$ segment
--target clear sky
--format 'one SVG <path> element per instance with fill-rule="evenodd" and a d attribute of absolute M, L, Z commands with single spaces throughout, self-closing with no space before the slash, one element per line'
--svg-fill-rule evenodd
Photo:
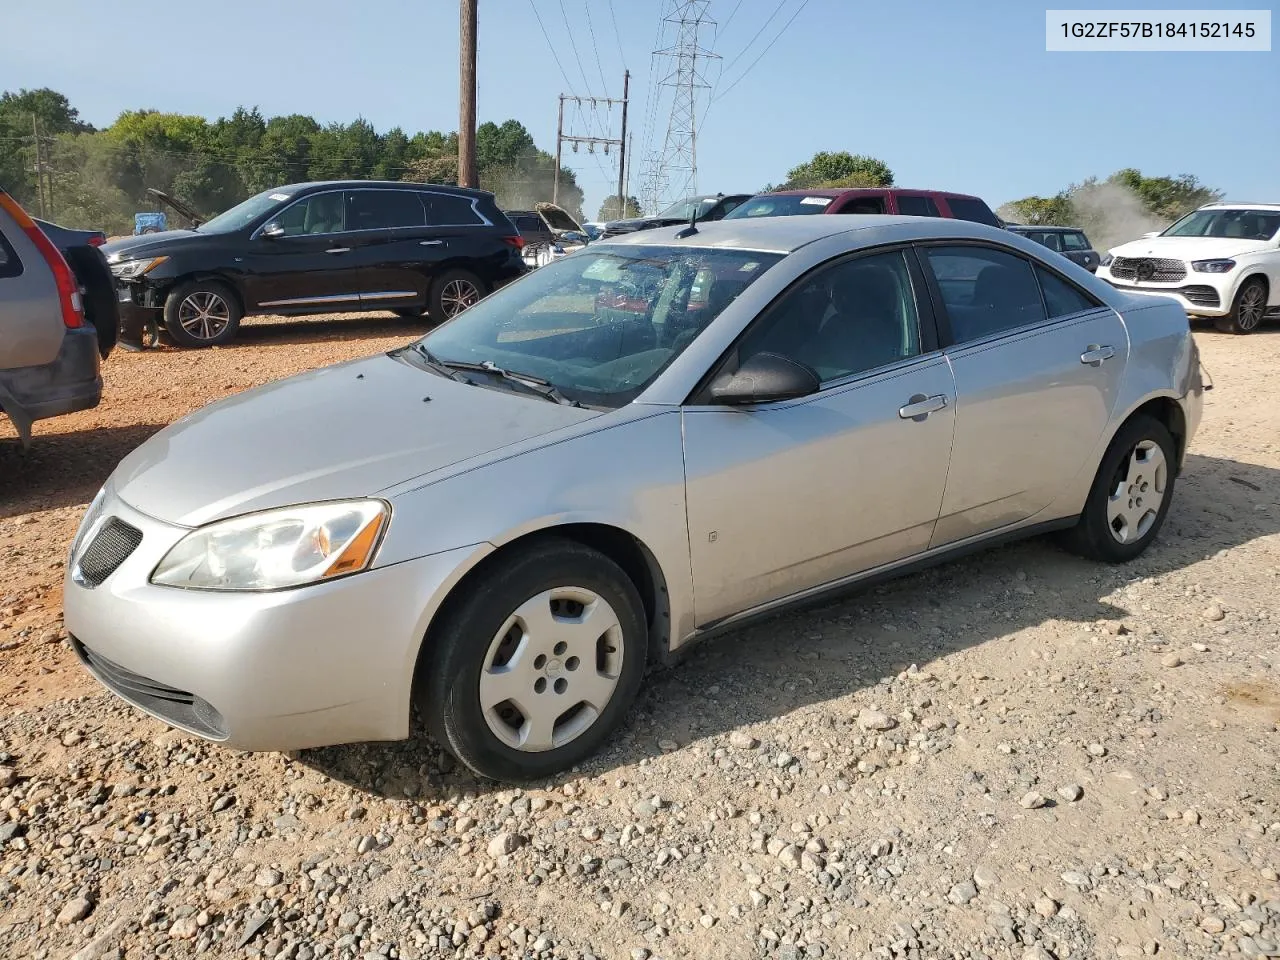
<path fill-rule="evenodd" d="M 1280 45 L 1268 53 L 1046 53 L 1044 31 L 1045 4 L 1015 0 L 975 3 L 958 0 L 782 0 L 711 0 L 709 14 L 724 26 L 703 42 L 724 58 L 709 69 L 716 96 L 698 133 L 699 191 L 750 191 L 783 179 L 788 169 L 822 149 L 869 153 L 890 164 L 899 184 L 976 193 L 996 205 L 1029 194 L 1048 194 L 1085 177 L 1133 165 L 1148 174 L 1192 173 L 1236 199 L 1280 201 Z M 49 86 L 66 93 L 87 122 L 106 126 L 121 110 L 144 107 L 216 117 L 242 104 L 273 114 L 306 113 L 324 122 L 366 117 L 378 129 L 457 129 L 457 0 L 133 0 L 124 6 L 88 0 L 43 3 L 9 0 L 0 23 L 0 89 Z M 533 0 L 555 48 L 549 48 L 529 0 L 479 0 L 479 120 L 520 119 L 543 149 L 554 150 L 558 93 L 620 96 L 623 66 L 632 70 L 632 121 L 637 156 L 647 136 L 646 108 L 652 87 L 651 55 L 666 0 Z M 565 154 L 587 192 L 588 217 L 617 185 L 612 159 Z M 653 126 L 654 146 L 660 148 L 667 118 L 661 109 Z M 630 188 L 639 193 L 639 162 Z M 569 111 L 578 131 L 585 120 Z"/>

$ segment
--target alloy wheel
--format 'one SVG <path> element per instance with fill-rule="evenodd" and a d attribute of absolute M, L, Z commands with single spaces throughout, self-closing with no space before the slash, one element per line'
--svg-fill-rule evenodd
<path fill-rule="evenodd" d="M 229 305 L 222 296 L 214 292 L 197 290 L 189 294 L 179 305 L 177 316 L 181 328 L 196 339 L 207 341 L 215 339 L 229 326 L 231 313 Z"/>
<path fill-rule="evenodd" d="M 490 731 L 506 746 L 524 752 L 542 752 L 561 747 L 585 733 L 599 718 L 613 697 L 621 676 L 624 658 L 624 637 L 618 615 L 608 602 L 589 589 L 566 585 L 532 596 L 514 611 L 490 643 L 481 671 L 479 685 L 480 705 Z"/>
<path fill-rule="evenodd" d="M 477 287 L 469 281 L 462 279 L 453 279 L 446 284 L 441 293 L 441 304 L 447 319 L 451 318 L 465 309 L 475 304 L 480 298 L 480 293 Z"/>
<path fill-rule="evenodd" d="M 1237 324 L 1242 330 L 1251 331 L 1260 324 L 1265 310 L 1264 290 L 1262 286 L 1255 282 L 1241 293 L 1237 311 Z"/>
<path fill-rule="evenodd" d="M 1117 543 L 1130 544 L 1142 539 L 1148 533 L 1158 517 L 1164 500 L 1168 477 L 1168 466 L 1163 450 L 1154 440 L 1144 439 L 1137 444 L 1120 464 L 1113 482 L 1107 506 L 1108 526 Z"/>

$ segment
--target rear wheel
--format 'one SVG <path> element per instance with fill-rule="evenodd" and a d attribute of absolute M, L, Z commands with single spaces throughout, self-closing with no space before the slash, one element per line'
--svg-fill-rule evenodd
<path fill-rule="evenodd" d="M 1260 326 L 1266 310 L 1267 288 L 1264 280 L 1254 277 L 1245 282 L 1237 293 L 1230 316 L 1216 319 L 1215 324 L 1219 331 L 1237 334 L 1249 334 Z"/>
<path fill-rule="evenodd" d="M 459 601 L 433 631 L 433 645 L 421 665 L 426 672 L 415 686 L 419 708 L 437 741 L 474 772 L 496 780 L 521 781 L 549 776 L 566 770 L 592 754 L 621 721 L 640 686 L 646 658 L 647 634 L 641 599 L 627 575 L 608 557 L 569 540 L 551 540 L 522 548 L 499 560 Z"/>
<path fill-rule="evenodd" d="M 180 285 L 168 294 L 164 308 L 164 324 L 169 335 L 179 346 L 191 348 L 217 346 L 229 342 L 235 337 L 241 317 L 241 311 L 236 297 L 225 284 L 215 281 L 190 281 Z"/>
<path fill-rule="evenodd" d="M 437 278 L 431 289 L 429 307 L 429 313 L 438 323 L 448 320 L 480 300 L 486 293 L 483 281 L 468 271 L 457 269 L 447 271 Z"/>
<path fill-rule="evenodd" d="M 1137 415 L 1122 426 L 1103 458 L 1084 509 L 1076 526 L 1065 534 L 1065 546 L 1088 558 L 1112 563 L 1129 561 L 1141 554 L 1157 536 L 1171 505 L 1177 466 L 1177 452 L 1174 439 L 1165 425 L 1147 415 Z"/>

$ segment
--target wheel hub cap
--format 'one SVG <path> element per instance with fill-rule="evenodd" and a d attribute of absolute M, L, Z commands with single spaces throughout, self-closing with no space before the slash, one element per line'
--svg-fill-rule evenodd
<path fill-rule="evenodd" d="M 1149 532 L 1157 517 L 1164 500 L 1168 474 L 1168 465 L 1162 449 L 1152 440 L 1143 440 L 1134 447 L 1118 468 L 1107 507 L 1108 525 L 1113 537 L 1121 544 L 1129 544 L 1142 539 Z"/>
<path fill-rule="evenodd" d="M 623 660 L 623 637 L 619 618 L 608 602 L 586 587 L 560 587 L 537 594 L 517 607 L 490 643 L 481 672 L 479 686 L 480 705 L 490 731 L 508 746 L 526 752 L 541 752 L 563 746 L 588 730 L 608 706 L 619 682 Z"/>
<path fill-rule="evenodd" d="M 180 326 L 193 337 L 202 340 L 212 340 L 225 330 L 229 323 L 230 315 L 229 307 L 223 298 L 212 292 L 197 291 L 187 296 L 179 306 L 178 319 Z"/>

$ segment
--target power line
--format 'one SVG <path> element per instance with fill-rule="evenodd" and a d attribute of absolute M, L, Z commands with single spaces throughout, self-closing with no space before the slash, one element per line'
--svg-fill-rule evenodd
<path fill-rule="evenodd" d="M 627 67 L 626 59 L 617 23 L 613 0 L 608 0 L 609 11 L 621 61 L 622 61 L 625 70 Z"/>
<path fill-rule="evenodd" d="M 781 0 L 778 5 L 747 44 L 726 64 L 725 69 L 727 71 L 731 69 L 760 37 L 774 19 L 781 11 L 786 4 L 786 0 Z"/>
<path fill-rule="evenodd" d="M 566 87 L 571 93 L 575 92 L 556 50 L 537 10 L 535 0 L 528 0 L 546 42 L 549 50 L 565 82 Z"/>
<path fill-rule="evenodd" d="M 736 14 L 742 5 L 743 0 L 739 0 L 729 15 L 721 26 L 721 30 L 726 30 Z"/>
<path fill-rule="evenodd" d="M 809 0 L 804 0 L 792 16 L 773 39 L 733 83 L 720 94 L 714 98 L 716 102 L 729 94 L 737 84 L 749 74 L 752 69 L 768 52 L 777 41 L 786 31 L 808 4 Z"/>
<path fill-rule="evenodd" d="M 600 55 L 595 33 L 589 10 L 589 0 L 584 0 L 584 9 L 586 13 L 587 23 L 594 56 L 602 86 L 602 91 L 607 97 L 608 91 L 608 85 L 605 79 L 600 58 Z"/>
<path fill-rule="evenodd" d="M 574 39 L 572 28 L 567 17 L 567 12 L 564 4 L 564 0 L 559 0 L 559 3 L 566 29 L 571 49 L 580 71 L 586 92 L 590 95 L 590 84 L 586 76 L 585 70 Z"/>

